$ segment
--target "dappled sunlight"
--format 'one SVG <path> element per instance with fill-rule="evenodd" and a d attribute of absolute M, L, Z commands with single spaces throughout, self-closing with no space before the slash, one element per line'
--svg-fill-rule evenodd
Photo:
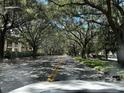
<path fill-rule="evenodd" d="M 28 92 L 29 90 L 36 91 L 41 91 L 41 90 L 45 91 L 44 89 L 48 90 L 47 91 L 52 89 L 65 91 L 66 90 L 80 90 L 84 89 L 93 90 L 98 90 L 112 88 L 114 89 L 114 86 L 117 90 L 118 89 L 124 86 L 122 85 L 124 84 L 118 85 L 112 83 L 108 83 L 102 82 L 101 81 L 105 81 L 105 77 L 106 78 L 103 73 L 98 73 L 95 69 L 88 67 L 83 64 L 82 64 L 79 62 L 77 62 L 69 56 L 67 55 L 65 56 L 52 56 L 44 57 L 40 59 L 34 60 L 26 60 L 26 62 L 21 62 L 23 61 L 14 64 L 10 64 L 6 63 L 1 64 L 0 68 L 2 71 L 0 77 L 2 81 L 1 80 L 2 91 L 4 92 L 13 90 L 17 88 L 22 87 L 26 85 L 31 84 L 29 88 L 28 87 Z M 49 76 L 49 75 L 53 75 L 52 80 L 53 82 L 43 82 L 35 84 L 33 84 L 31 83 L 34 83 L 42 81 L 52 81 L 47 79 L 50 77 Z M 101 80 L 98 82 L 87 81 L 89 80 L 94 80 L 92 81 Z M 79 81 L 81 80 L 88 80 L 86 81 Z M 27 91 L 27 89 L 25 90 L 24 88 L 24 91 Z M 57 72 L 53 71 L 56 70 L 57 70 Z M 57 67 L 56 69 L 54 68 Z M 74 81 L 69 81 L 72 80 Z M 62 60 L 62 64 L 61 62 Z M 54 72 L 56 73 L 53 73 Z M 60 82 L 57 82 L 58 81 Z"/>
<path fill-rule="evenodd" d="M 0 93 L 64 93 L 124 93 L 124 29 L 124 0 L 0 0 Z"/>

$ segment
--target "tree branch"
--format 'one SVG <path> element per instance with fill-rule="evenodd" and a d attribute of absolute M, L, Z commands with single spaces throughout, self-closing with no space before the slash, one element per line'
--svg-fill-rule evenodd
<path fill-rule="evenodd" d="M 123 9 L 119 4 L 119 0 L 118 1 L 118 2 L 113 2 L 113 4 L 119 11 L 122 16 L 122 20 L 124 21 L 124 10 Z"/>
<path fill-rule="evenodd" d="M 67 5 L 79 5 L 77 6 L 81 5 L 79 6 L 87 5 L 93 8 L 95 8 L 102 12 L 104 14 L 108 13 L 107 12 L 107 11 L 100 6 L 99 5 L 95 5 L 95 4 L 88 1 L 89 0 L 83 0 L 85 1 L 81 3 L 75 2 L 77 3 L 70 2 L 72 3 L 60 4 L 59 4 L 52 0 L 48 0 L 53 3 L 55 3 L 53 4 L 60 6 L 58 7 L 63 7 Z"/>
<path fill-rule="evenodd" d="M 104 14 L 108 13 L 107 12 L 107 11 L 100 6 L 98 5 L 93 4 L 95 3 L 89 2 L 89 0 L 84 0 L 84 2 L 88 5 L 93 8 L 95 8 L 102 12 Z"/>
<path fill-rule="evenodd" d="M 119 25 L 117 24 L 114 23 L 116 22 L 112 19 L 113 17 L 112 16 L 112 12 L 111 7 L 112 9 L 111 5 L 112 7 L 111 3 L 112 4 L 111 0 L 106 0 L 107 6 L 107 12 L 106 16 L 110 25 L 113 30 L 118 30 Z"/>
<path fill-rule="evenodd" d="M 121 7 L 117 4 L 113 4 L 119 11 L 123 17 L 124 15 L 124 10 L 121 8 L 123 7 Z"/>
<path fill-rule="evenodd" d="M 102 23 L 104 22 L 100 22 L 93 20 L 87 20 L 88 22 L 95 23 L 102 26 L 110 26 L 107 24 Z"/>
<path fill-rule="evenodd" d="M 48 0 L 53 3 L 55 3 L 53 4 L 60 6 L 58 7 L 63 7 L 69 5 L 82 5 L 80 6 L 85 5 L 87 4 L 85 3 L 72 3 L 74 2 L 63 4 L 59 4 L 52 0 Z"/>

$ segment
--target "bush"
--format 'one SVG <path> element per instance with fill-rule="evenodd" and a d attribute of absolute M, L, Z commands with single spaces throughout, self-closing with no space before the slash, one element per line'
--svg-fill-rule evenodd
<path fill-rule="evenodd" d="M 13 57 L 12 56 L 16 55 L 15 54 L 15 53 L 8 51 L 6 51 L 4 55 L 4 57 L 9 59 Z"/>
<path fill-rule="evenodd" d="M 16 58 L 19 57 L 17 58 L 26 57 L 31 57 L 32 55 L 32 51 L 27 51 L 21 52 L 17 52 L 5 51 L 5 53 L 4 57 L 10 59 Z M 37 53 L 36 57 L 37 56 L 43 56 L 45 54 L 41 53 Z"/>
<path fill-rule="evenodd" d="M 17 57 L 31 57 L 32 56 L 32 52 L 30 51 L 26 51 L 24 52 L 17 52 Z"/>
<path fill-rule="evenodd" d="M 23 57 L 31 57 L 32 56 L 32 52 L 30 51 L 20 52 L 16 52 L 6 51 L 4 57 L 9 59 L 12 58 L 20 57 L 18 58 Z"/>

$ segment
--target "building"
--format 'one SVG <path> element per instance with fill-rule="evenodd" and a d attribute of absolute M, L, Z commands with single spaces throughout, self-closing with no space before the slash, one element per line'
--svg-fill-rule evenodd
<path fill-rule="evenodd" d="M 23 44 L 20 42 L 10 42 L 6 40 L 5 42 L 4 51 L 8 51 L 17 52 L 29 51 L 33 50 L 27 45 L 27 46 Z"/>
<path fill-rule="evenodd" d="M 33 49 L 31 47 L 30 49 L 28 42 L 27 44 L 23 44 L 21 41 L 20 37 L 17 33 L 16 35 L 15 32 L 11 32 L 11 36 L 9 33 L 9 35 L 5 41 L 4 50 L 5 51 L 17 52 L 30 51 Z"/>

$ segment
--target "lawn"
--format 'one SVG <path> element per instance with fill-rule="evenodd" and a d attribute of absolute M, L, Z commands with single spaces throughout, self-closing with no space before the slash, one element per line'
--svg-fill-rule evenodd
<path fill-rule="evenodd" d="M 89 67 L 94 69 L 99 72 L 107 73 L 111 76 L 110 77 L 116 76 L 120 76 L 123 81 L 124 79 L 124 69 L 119 67 L 117 63 L 117 62 L 110 61 L 106 61 L 98 59 L 88 58 L 89 59 L 84 59 L 78 56 L 79 57 L 74 57 L 74 61 L 75 59 L 76 61 L 81 63 Z"/>

